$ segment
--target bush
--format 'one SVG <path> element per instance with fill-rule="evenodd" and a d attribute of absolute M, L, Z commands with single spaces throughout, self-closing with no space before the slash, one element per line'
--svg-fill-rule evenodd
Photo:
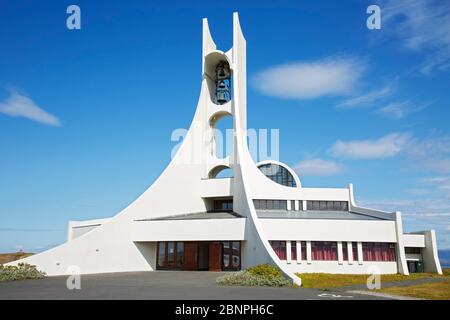
<path fill-rule="evenodd" d="M 5 281 L 9 281 L 29 279 L 39 279 L 45 277 L 45 273 L 39 270 L 33 265 L 22 263 L 20 263 L 16 266 L 8 266 L 0 265 L 0 282 Z"/>
<path fill-rule="evenodd" d="M 276 267 L 268 264 L 261 264 L 263 265 L 258 265 L 250 268 L 246 271 L 254 275 L 266 277 L 283 277 L 283 275 L 281 271 Z"/>
<path fill-rule="evenodd" d="M 251 286 L 262 286 L 281 287 L 291 285 L 290 281 L 284 278 L 280 270 L 274 267 L 267 265 L 258 265 L 247 270 L 233 273 L 227 274 L 221 277 L 217 278 L 216 282 L 221 285 Z"/>

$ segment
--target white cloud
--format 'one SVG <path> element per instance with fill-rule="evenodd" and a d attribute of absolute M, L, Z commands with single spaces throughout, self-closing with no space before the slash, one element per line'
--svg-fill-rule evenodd
<path fill-rule="evenodd" d="M 382 7 L 382 17 L 383 21 L 382 29 L 390 33 L 392 32 L 402 40 L 405 47 L 411 50 L 418 51 L 426 51 L 426 57 L 421 67 L 422 72 L 429 73 L 436 69 L 445 70 L 450 68 L 450 6 L 447 1 L 435 0 L 411 0 L 405 1 L 391 0 L 381 1 Z"/>
<path fill-rule="evenodd" d="M 375 102 L 382 99 L 387 97 L 393 94 L 395 90 L 395 86 L 394 83 L 389 83 L 383 87 L 369 92 L 365 94 L 350 98 L 345 100 L 337 105 L 340 108 L 351 109 L 349 108 L 370 107 Z"/>
<path fill-rule="evenodd" d="M 27 118 L 34 121 L 48 125 L 55 126 L 61 126 L 60 120 L 53 115 L 45 111 L 35 104 L 31 99 L 16 92 L 12 91 L 9 96 L 4 102 L 0 102 L 0 113 L 3 113 L 12 117 L 22 117 Z"/>
<path fill-rule="evenodd" d="M 339 140 L 331 147 L 330 151 L 333 156 L 354 159 L 366 159 L 385 158 L 392 157 L 398 154 L 410 143 L 411 135 L 407 133 L 392 133 L 375 140 L 363 140 L 343 141 Z"/>
<path fill-rule="evenodd" d="M 424 109 L 430 105 L 430 103 L 419 105 L 414 105 L 409 101 L 405 101 L 401 102 L 394 102 L 389 104 L 382 108 L 378 109 L 378 113 L 382 114 L 390 118 L 397 119 L 401 119 L 410 114 L 418 112 Z"/>
<path fill-rule="evenodd" d="M 336 162 L 315 158 L 317 159 L 310 159 L 304 160 L 296 164 L 293 168 L 299 175 L 304 176 L 322 176 L 333 175 L 341 173 L 344 171 L 344 167 Z"/>
<path fill-rule="evenodd" d="M 276 66 L 263 71 L 256 75 L 253 79 L 253 86 L 262 93 L 266 95 L 290 99 L 308 99 L 326 96 L 341 96 L 351 94 L 356 86 L 365 68 L 364 64 L 360 60 L 352 58 L 337 57 L 307 62 L 300 62 Z"/>
<path fill-rule="evenodd" d="M 414 139 L 407 150 L 407 155 L 413 166 L 422 170 L 430 171 L 445 174 L 450 173 L 450 136 L 442 136 L 440 137 L 434 137 L 418 140 L 420 139 Z"/>

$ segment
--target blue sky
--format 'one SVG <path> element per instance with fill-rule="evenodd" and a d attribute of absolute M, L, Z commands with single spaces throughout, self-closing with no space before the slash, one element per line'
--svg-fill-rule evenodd
<path fill-rule="evenodd" d="M 21 249 L 35 252 L 65 242 L 67 221 L 107 217 L 116 214 L 145 190 L 168 164 L 174 143 L 170 139 L 173 129 L 189 127 L 197 102 L 201 78 L 201 18 L 208 17 L 213 36 L 220 49 L 228 50 L 232 42 L 232 11 L 238 11 L 247 42 L 248 102 L 248 128 L 280 129 L 280 160 L 297 169 L 304 187 L 344 187 L 353 182 L 357 201 L 361 205 L 387 210 L 403 211 L 405 231 L 436 228 L 439 248 L 450 248 L 450 93 L 450 6 L 444 2 L 419 0 L 399 3 L 392 1 L 296 1 L 272 2 L 216 1 L 190 3 L 186 1 L 19 1 L 5 0 L 0 6 L 0 253 Z M 368 30 L 366 8 L 373 2 L 381 6 L 382 24 L 380 30 Z M 66 29 L 66 7 L 75 3 L 81 7 L 81 30 Z"/>

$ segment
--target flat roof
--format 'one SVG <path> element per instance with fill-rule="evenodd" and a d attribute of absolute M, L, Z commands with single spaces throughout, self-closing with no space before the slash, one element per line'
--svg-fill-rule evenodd
<path fill-rule="evenodd" d="M 161 217 L 141 219 L 135 221 L 152 221 L 173 220 L 188 220 L 211 219 L 221 219 L 240 218 L 244 218 L 243 216 L 235 212 L 229 211 L 220 211 L 216 212 L 203 212 L 183 214 Z"/>
<path fill-rule="evenodd" d="M 375 217 L 363 214 L 352 212 L 347 211 L 315 210 L 298 211 L 286 210 L 257 210 L 257 214 L 259 218 L 276 219 L 318 219 L 341 220 L 386 220 L 384 219 Z"/>

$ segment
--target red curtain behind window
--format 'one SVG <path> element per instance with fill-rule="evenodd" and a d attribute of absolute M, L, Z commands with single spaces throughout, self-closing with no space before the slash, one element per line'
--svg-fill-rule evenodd
<path fill-rule="evenodd" d="M 363 243 L 363 261 L 380 261 L 384 262 L 389 261 L 396 261 L 395 252 L 395 244 L 391 243 Z"/>
<path fill-rule="evenodd" d="M 337 260 L 337 242 L 320 242 L 314 241 L 316 242 L 311 242 L 312 258 L 312 260 L 326 261 L 330 261 Z"/>
<path fill-rule="evenodd" d="M 270 243 L 273 249 L 277 255 L 280 260 L 286 260 L 286 242 L 284 241 L 270 241 Z"/>

